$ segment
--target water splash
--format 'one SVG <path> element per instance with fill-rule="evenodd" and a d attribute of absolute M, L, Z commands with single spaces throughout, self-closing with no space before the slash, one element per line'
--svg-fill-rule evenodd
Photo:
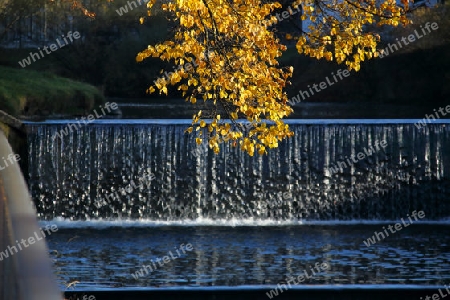
<path fill-rule="evenodd" d="M 449 218 L 450 214 L 450 129 L 444 124 L 431 124 L 419 131 L 413 124 L 305 124 L 300 122 L 289 124 L 296 135 L 265 156 L 250 157 L 227 144 L 222 145 L 220 155 L 215 155 L 209 148 L 198 148 L 193 137 L 184 133 L 185 124 L 138 124 L 124 120 L 122 124 L 93 124 L 70 133 L 61 139 L 50 139 L 64 124 L 28 124 L 29 162 L 29 186 L 42 220 L 61 217 L 73 220 L 108 219 L 175 221 L 207 219 L 220 221 L 227 220 L 266 220 L 275 221 L 336 220 L 395 220 L 413 210 L 424 210 L 429 219 Z M 388 141 L 387 147 L 333 174 L 327 171 L 331 167 L 381 140 Z M 133 181 L 138 182 L 150 174 L 154 174 L 154 180 L 129 192 L 120 192 Z M 105 196 L 117 192 L 118 196 L 105 202 Z"/>

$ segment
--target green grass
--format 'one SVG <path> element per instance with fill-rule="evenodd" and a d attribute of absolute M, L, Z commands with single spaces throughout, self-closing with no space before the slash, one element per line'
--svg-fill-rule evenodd
<path fill-rule="evenodd" d="M 56 114 L 69 115 L 78 115 L 82 114 L 105 102 L 104 98 L 98 89 L 90 85 L 54 75 L 46 72 L 40 72 L 29 70 L 23 70 L 0 66 L 0 109 L 16 116 L 20 115 L 25 116 L 39 115 L 43 116 Z"/>

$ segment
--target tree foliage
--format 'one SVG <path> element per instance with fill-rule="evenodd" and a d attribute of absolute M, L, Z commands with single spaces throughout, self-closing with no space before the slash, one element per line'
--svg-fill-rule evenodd
<path fill-rule="evenodd" d="M 186 131 L 197 134 L 196 140 L 198 144 L 208 139 L 209 146 L 218 154 L 220 142 L 231 141 L 234 146 L 238 145 L 250 155 L 266 153 L 267 149 L 277 147 L 278 142 L 293 135 L 283 118 L 292 112 L 284 89 L 288 84 L 294 68 L 280 65 L 278 60 L 287 47 L 275 36 L 276 24 L 284 20 L 274 15 L 274 10 L 281 7 L 280 2 L 266 3 L 260 0 L 170 0 L 161 6 L 174 19 L 176 26 L 172 39 L 153 45 L 137 54 L 136 60 L 140 62 L 149 57 L 156 57 L 182 67 L 172 72 L 168 78 L 159 80 L 147 90 L 150 94 L 156 91 L 167 94 L 169 84 L 177 86 L 187 100 L 194 104 L 199 100 L 212 103 L 212 120 L 206 122 L 201 110 L 193 116 L 192 126 Z M 295 39 L 297 52 L 313 57 L 346 64 L 348 69 L 359 70 L 361 62 L 377 56 L 378 34 L 366 31 L 366 25 L 372 24 L 396 26 L 409 23 L 406 13 L 409 4 L 403 1 L 402 8 L 393 0 L 297 0 L 290 5 L 302 12 L 296 16 L 309 25 L 297 36 L 287 35 L 287 39 Z M 147 4 L 150 16 L 157 0 L 152 0 Z M 251 125 L 244 127 L 236 121 L 244 117 Z M 183 67 L 187 63 L 196 63 L 196 68 Z M 225 113 L 229 121 L 223 121 L 220 112 Z"/>

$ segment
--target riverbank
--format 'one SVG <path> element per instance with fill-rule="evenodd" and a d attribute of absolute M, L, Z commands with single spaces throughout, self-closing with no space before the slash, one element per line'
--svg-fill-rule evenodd
<path fill-rule="evenodd" d="M 85 114 L 90 111 L 95 107 L 104 103 L 105 99 L 99 90 L 88 84 L 61 77 L 45 72 L 38 72 L 30 70 L 23 70 L 0 66 L 0 109 L 14 116 L 28 117 L 33 116 L 72 115 L 80 115 Z"/>

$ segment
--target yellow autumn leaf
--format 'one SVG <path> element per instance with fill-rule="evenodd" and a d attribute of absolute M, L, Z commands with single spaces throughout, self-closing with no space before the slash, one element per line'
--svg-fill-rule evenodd
<path fill-rule="evenodd" d="M 294 68 L 280 65 L 280 59 L 287 47 L 278 37 L 280 33 L 288 39 L 296 40 L 295 48 L 299 54 L 342 64 L 352 70 L 359 71 L 363 62 L 378 56 L 377 47 L 380 36 L 367 30 L 367 25 L 380 26 L 407 25 L 410 21 L 406 13 L 407 3 L 402 7 L 392 0 L 367 1 L 292 1 L 290 8 L 303 7 L 299 17 L 310 22 L 303 30 L 295 34 L 291 31 L 283 33 L 275 24 L 279 22 L 275 9 L 283 7 L 279 2 L 267 3 L 261 0 L 214 1 L 194 0 L 168 0 L 160 5 L 170 20 L 173 34 L 166 40 L 143 49 L 136 57 L 137 63 L 152 57 L 184 67 L 178 71 L 162 70 L 160 78 L 147 91 L 151 93 L 157 89 L 167 95 L 169 85 L 175 86 L 189 102 L 209 110 L 204 115 L 213 121 L 206 125 L 201 110 L 193 116 L 193 127 L 188 128 L 187 132 L 195 135 L 197 144 L 207 138 L 209 146 L 218 154 L 220 143 L 228 142 L 251 155 L 256 151 L 260 154 L 266 153 L 268 149 L 277 147 L 281 141 L 294 135 L 282 120 L 293 113 L 285 89 L 290 83 Z M 241 116 L 252 122 L 252 130 L 243 130 L 236 121 Z M 205 137 L 200 129 L 207 126 L 209 133 Z M 150 0 L 149 9 L 157 0 Z M 206 103 L 196 103 L 202 97 Z M 173 73 L 167 77 L 164 72 Z"/>
<path fill-rule="evenodd" d="M 261 155 L 265 154 L 266 152 L 264 145 L 263 147 L 262 145 L 258 151 L 258 154 Z"/>

